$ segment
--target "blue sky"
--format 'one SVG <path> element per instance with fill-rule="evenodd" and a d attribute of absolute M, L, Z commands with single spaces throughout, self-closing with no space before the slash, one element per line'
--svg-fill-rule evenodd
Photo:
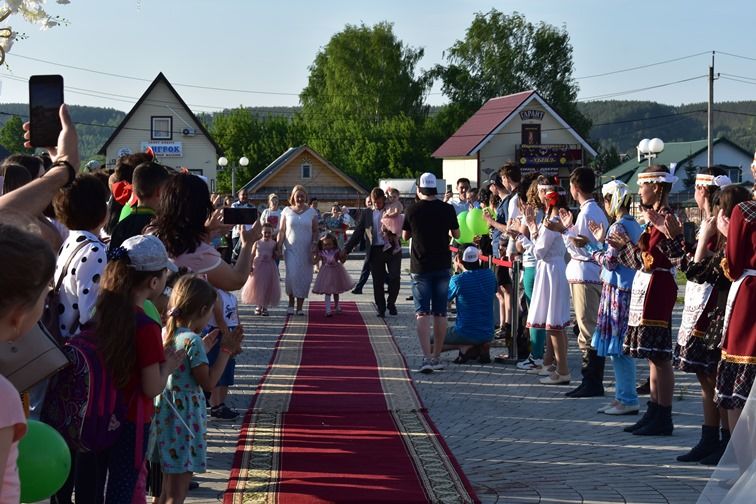
<path fill-rule="evenodd" d="M 756 3 L 752 0 L 713 1 L 687 0 L 547 0 L 511 1 L 443 0 L 319 1 L 289 0 L 269 1 L 247 0 L 72 0 L 68 6 L 48 0 L 47 11 L 67 18 L 71 24 L 43 32 L 17 19 L 10 23 L 29 37 L 15 44 L 0 72 L 0 101 L 5 102 L 27 102 L 26 80 L 31 74 L 60 73 L 65 77 L 67 103 L 129 109 L 161 70 L 196 113 L 238 106 L 297 105 L 299 92 L 307 84 L 308 68 L 320 47 L 347 24 L 393 22 L 396 35 L 409 46 L 425 48 L 421 69 L 443 62 L 443 52 L 463 37 L 476 12 L 485 12 L 494 7 L 504 12 L 521 11 L 529 21 L 565 26 L 570 33 L 581 100 L 699 77 L 686 82 L 614 96 L 618 99 L 653 100 L 674 105 L 707 100 L 706 70 L 712 56 L 704 54 L 648 68 L 601 77 L 585 77 L 715 50 L 756 59 Z M 727 75 L 715 83 L 715 98 L 718 102 L 756 99 L 756 61 L 722 54 L 716 57 L 716 71 Z M 253 91 L 258 93 L 205 90 L 188 87 L 183 84 Z M 427 99 L 432 104 L 442 104 L 445 100 L 437 85 Z M 130 79 L 88 72 L 82 69 L 134 77 Z"/>

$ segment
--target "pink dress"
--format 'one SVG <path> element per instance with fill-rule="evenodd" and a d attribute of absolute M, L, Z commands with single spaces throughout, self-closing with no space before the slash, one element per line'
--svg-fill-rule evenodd
<path fill-rule="evenodd" d="M 0 399 L 4 406 L 0 411 L 0 428 L 11 428 L 13 434 L 12 441 L 5 464 L 2 470 L 2 489 L 0 493 L 0 503 L 18 503 L 20 498 L 20 485 L 17 465 L 18 449 L 18 443 L 25 433 L 27 426 L 23 408 L 18 391 L 5 377 L 0 376 Z"/>
<path fill-rule="evenodd" d="M 319 254 L 322 259 L 322 265 L 315 281 L 312 292 L 316 294 L 340 294 L 351 290 L 355 284 L 338 257 L 339 250 L 337 249 L 319 251 Z"/>
<path fill-rule="evenodd" d="M 257 305 L 263 307 L 275 306 L 279 303 L 281 296 L 280 280 L 277 266 L 273 258 L 273 254 L 277 243 L 273 240 L 261 240 L 257 242 L 257 250 L 256 255 L 253 261 L 253 269 L 243 287 L 241 293 L 241 299 L 243 303 Z"/>

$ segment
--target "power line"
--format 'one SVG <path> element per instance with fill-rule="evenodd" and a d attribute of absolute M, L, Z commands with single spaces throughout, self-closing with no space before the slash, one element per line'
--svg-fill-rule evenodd
<path fill-rule="evenodd" d="M 724 76 L 721 73 L 720 75 L 722 79 L 737 82 L 743 83 L 745 84 L 756 85 L 756 82 L 747 80 L 744 80 L 736 78 Z"/>
<path fill-rule="evenodd" d="M 743 79 L 756 81 L 756 77 L 750 77 L 737 75 L 733 74 L 725 73 L 719 73 L 720 76 L 726 76 Z"/>
<path fill-rule="evenodd" d="M 729 56 L 741 59 L 753 61 L 756 61 L 756 58 L 744 56 L 726 52 L 718 51 L 716 51 L 717 54 Z"/>
<path fill-rule="evenodd" d="M 207 90 L 229 92 L 251 94 L 299 97 L 301 93 L 251 90 L 208 86 L 193 84 L 172 82 L 172 86 Z M 12 56 L 34 61 L 76 70 L 113 77 L 139 81 L 146 82 L 151 82 L 155 79 L 150 79 L 101 71 L 77 66 L 64 64 L 52 61 L 20 55 L 14 52 Z M 427 95 L 441 95 L 441 92 L 428 92 Z"/>
<path fill-rule="evenodd" d="M 710 53 L 712 51 L 703 51 L 703 52 L 681 57 L 648 64 L 611 71 L 603 73 L 573 78 L 576 80 L 582 80 L 612 75 L 647 68 L 688 59 Z"/>
<path fill-rule="evenodd" d="M 639 92 L 668 86 L 681 83 L 687 82 L 705 77 L 708 75 L 700 75 L 698 76 L 692 77 L 675 81 L 629 90 L 587 97 L 578 97 L 578 101 L 587 101 L 610 98 L 627 94 L 631 94 Z"/>
<path fill-rule="evenodd" d="M 150 79 L 126 75 L 107 72 L 71 65 L 64 64 L 47 60 L 21 55 L 14 52 L 13 56 L 25 59 L 71 69 L 107 76 L 145 82 L 151 82 L 155 79 Z M 299 93 L 292 93 L 236 89 L 178 83 L 171 83 L 175 86 L 189 87 L 200 89 L 253 94 L 291 96 L 299 96 Z"/>

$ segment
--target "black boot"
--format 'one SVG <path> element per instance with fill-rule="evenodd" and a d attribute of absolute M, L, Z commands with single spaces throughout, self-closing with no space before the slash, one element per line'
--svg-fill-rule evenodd
<path fill-rule="evenodd" d="M 581 373 L 583 374 L 583 379 L 579 386 L 563 394 L 567 397 L 576 397 L 576 394 L 582 393 L 583 388 L 586 386 L 585 371 L 588 367 L 589 357 L 587 351 L 583 350 L 582 351 Z"/>
<path fill-rule="evenodd" d="M 701 437 L 697 444 L 690 451 L 683 455 L 678 456 L 676 459 L 681 462 L 696 462 L 701 461 L 719 449 L 720 445 L 719 434 L 719 430 L 717 427 L 713 426 L 702 425 Z"/>
<path fill-rule="evenodd" d="M 636 430 L 632 431 L 634 435 L 652 436 L 661 435 L 671 435 L 674 427 L 673 425 L 671 411 L 672 410 L 671 406 L 665 406 L 657 405 L 657 410 L 656 415 L 652 418 L 650 422 Z"/>
<path fill-rule="evenodd" d="M 700 463 L 704 465 L 717 465 L 724 453 L 729 442 L 731 434 L 729 430 L 725 429 L 721 429 L 721 439 L 718 441 L 718 445 L 716 449 L 704 458 L 700 459 Z"/>
<path fill-rule="evenodd" d="M 591 349 L 584 352 L 581 372 L 583 376 L 581 385 L 576 389 L 565 394 L 568 397 L 576 398 L 585 397 L 596 397 L 605 395 L 602 382 L 604 370 L 605 358 L 599 356 L 595 350 Z"/>
<path fill-rule="evenodd" d="M 647 405 L 647 409 L 643 416 L 634 424 L 623 429 L 626 432 L 632 432 L 643 427 L 650 422 L 656 415 L 659 405 L 648 400 Z"/>

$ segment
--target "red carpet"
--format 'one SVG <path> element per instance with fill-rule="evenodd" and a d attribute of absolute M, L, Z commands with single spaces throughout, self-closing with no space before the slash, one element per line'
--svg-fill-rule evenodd
<path fill-rule="evenodd" d="M 344 312 L 328 318 L 324 316 L 322 303 L 310 303 L 308 317 L 290 317 L 279 339 L 274 355 L 244 422 L 224 503 L 264 502 L 269 503 L 360 502 L 478 502 L 467 480 L 427 415 L 412 384 L 403 359 L 383 320 L 377 318 L 371 308 L 353 303 L 343 303 Z"/>

